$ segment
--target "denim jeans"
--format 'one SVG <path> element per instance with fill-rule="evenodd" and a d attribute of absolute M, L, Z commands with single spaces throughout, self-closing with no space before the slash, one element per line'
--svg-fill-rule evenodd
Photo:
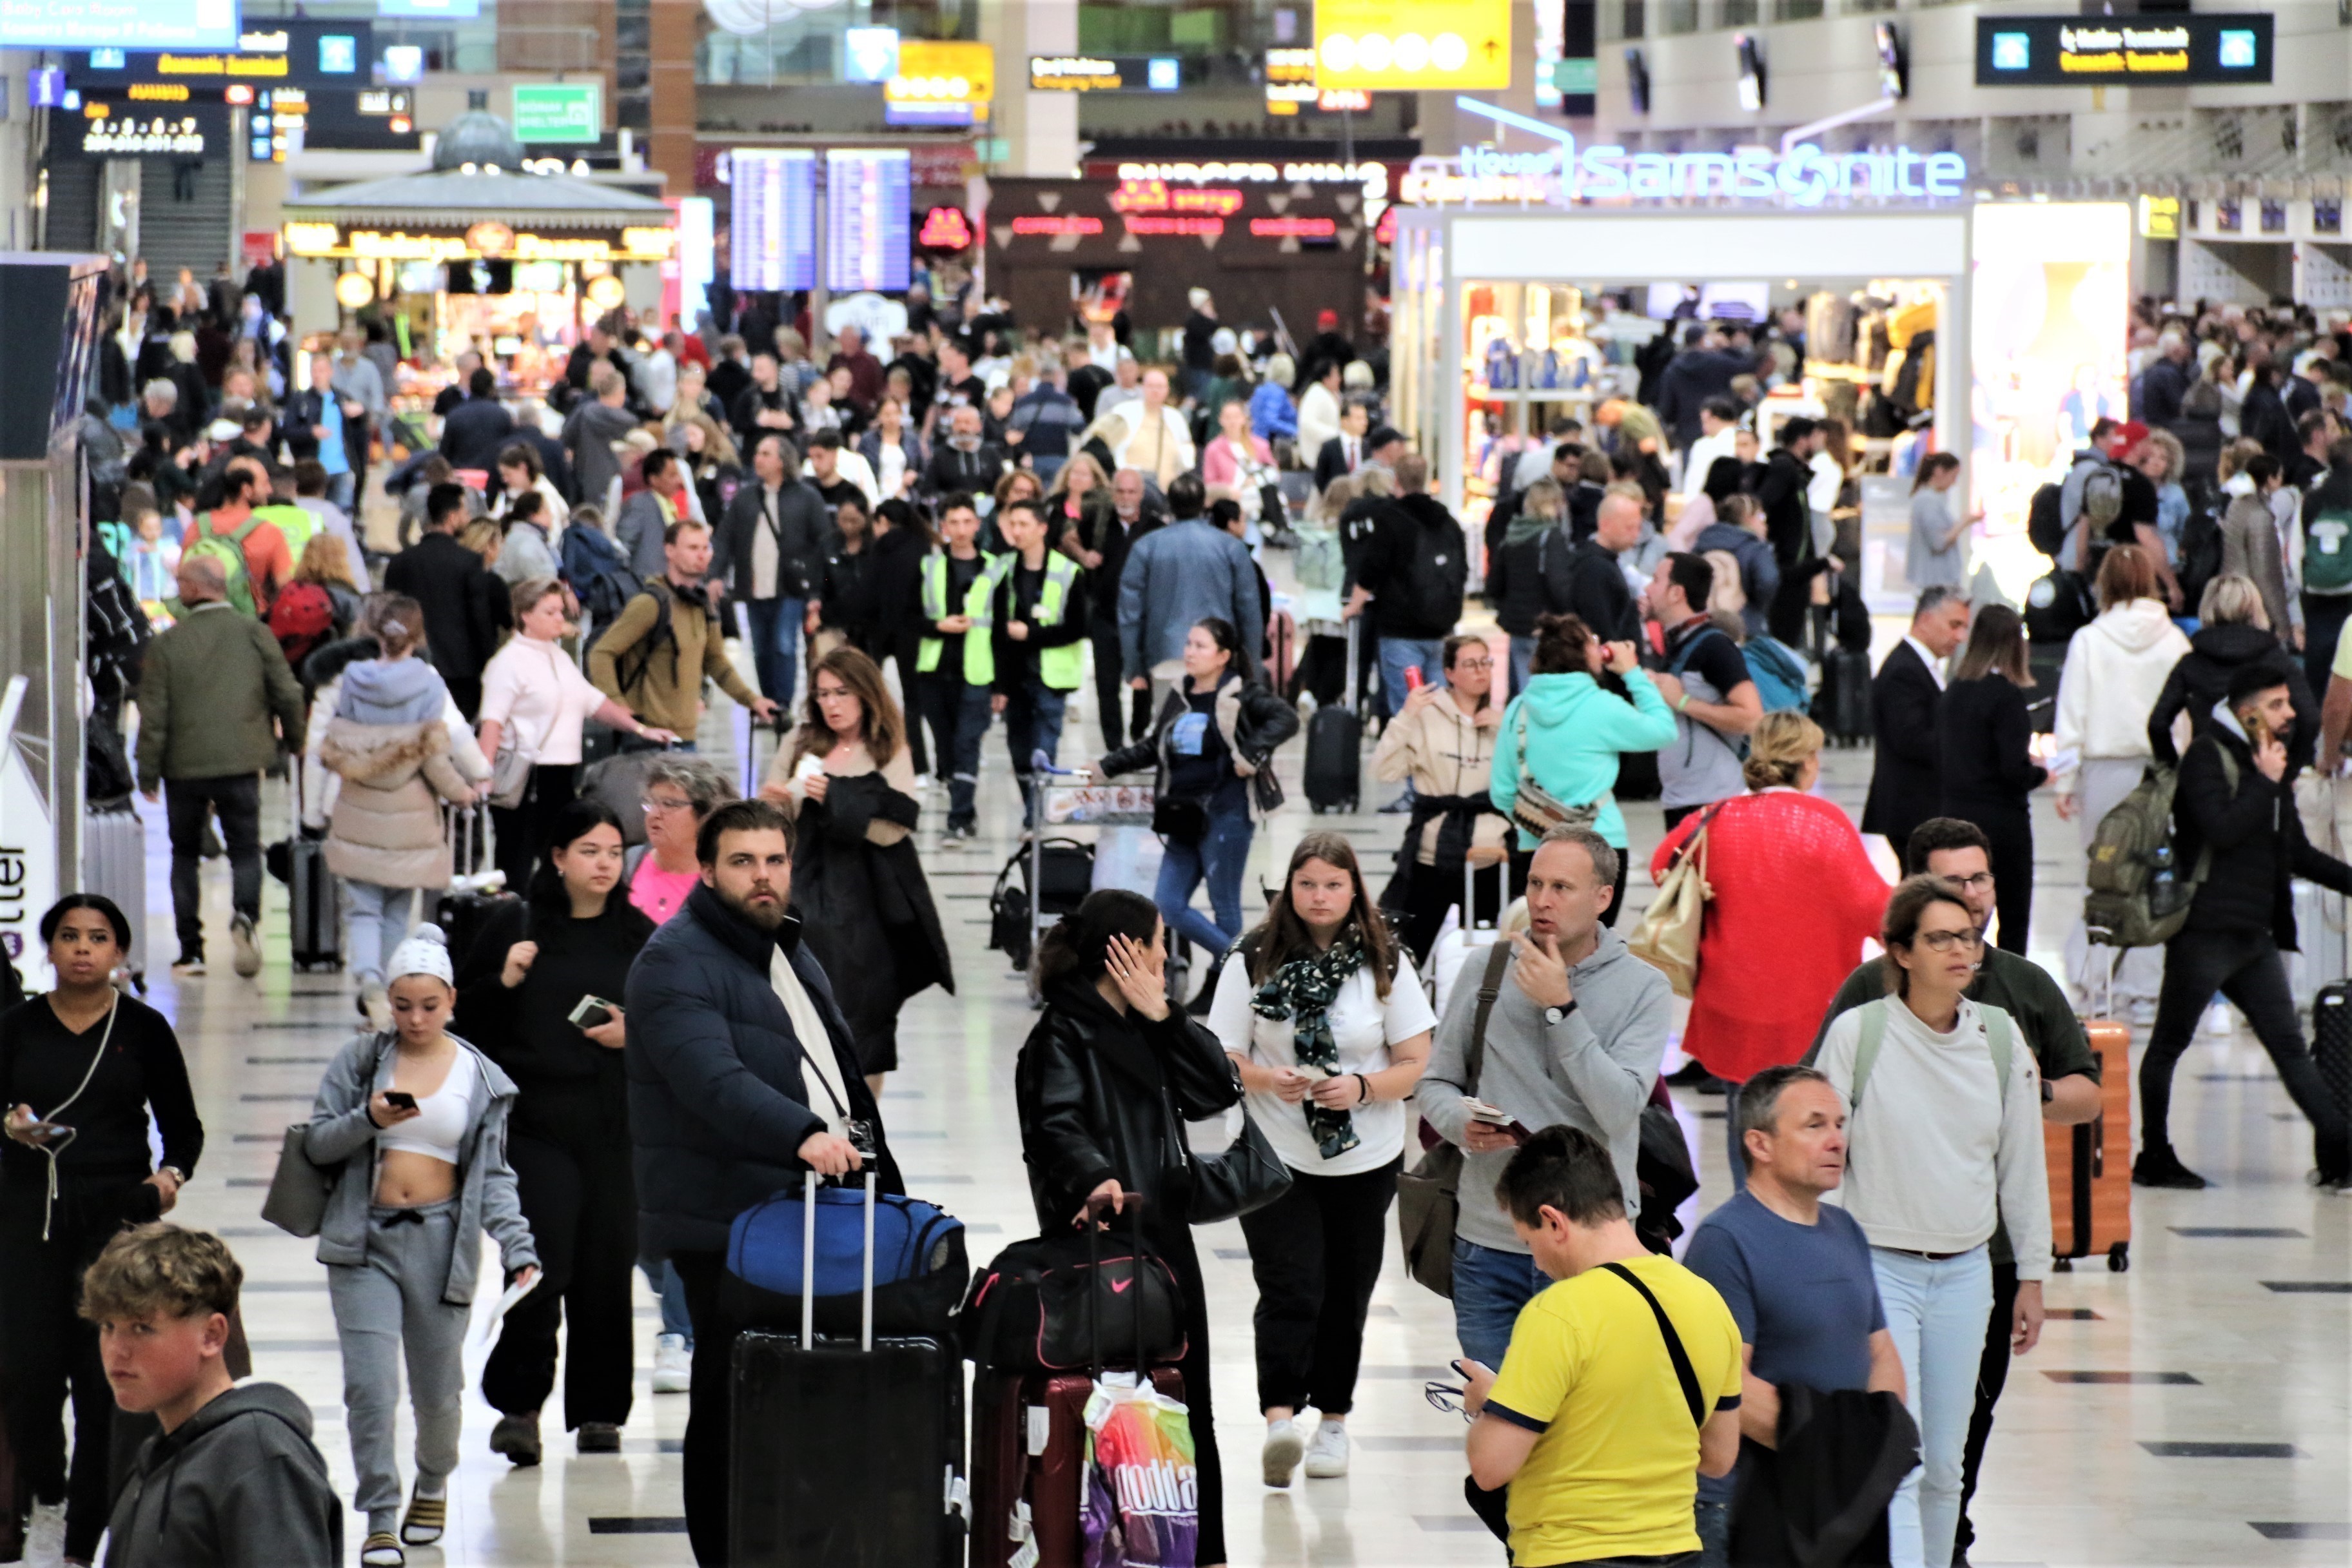
<path fill-rule="evenodd" d="M 411 928 L 415 889 L 384 887 L 348 879 L 342 882 L 343 911 L 347 928 L 346 949 L 347 967 L 356 981 L 385 982 L 385 963 Z"/>
<path fill-rule="evenodd" d="M 1508 696 L 1516 697 L 1524 691 L 1530 677 L 1532 657 L 1537 639 L 1533 637 L 1512 636 L 1509 639 L 1509 671 Z"/>
<path fill-rule="evenodd" d="M 1424 684 L 1444 685 L 1443 639 L 1421 639 L 1383 637 L 1379 639 L 1379 657 L 1382 695 L 1387 713 L 1392 717 L 1402 710 L 1408 693 L 1405 672 L 1408 667 L 1419 667 Z"/>
<path fill-rule="evenodd" d="M 939 769 L 948 781 L 950 796 L 947 826 L 971 826 L 976 819 L 975 795 L 982 743 L 992 721 L 991 694 L 987 688 L 968 685 L 959 676 L 936 672 L 918 677 L 923 711 L 930 724 Z"/>
<path fill-rule="evenodd" d="M 748 615 L 754 668 L 762 694 L 787 709 L 793 704 L 806 604 L 802 598 L 781 597 L 768 600 L 743 600 Z"/>
<path fill-rule="evenodd" d="M 1246 806 L 1234 811 L 1210 811 L 1202 838 L 1195 844 L 1168 843 L 1156 884 L 1154 899 L 1171 935 L 1194 943 L 1221 957 L 1244 931 L 1241 900 L 1243 876 L 1254 832 Z M 1214 921 L 1190 907 L 1192 892 L 1206 879 Z"/>
<path fill-rule="evenodd" d="M 692 1324 L 687 1305 L 684 1287 L 666 1258 L 654 1258 L 640 1254 L 637 1265 L 659 1300 L 660 1332 L 677 1336 L 686 1342 L 690 1351 L 693 1340 Z"/>
<path fill-rule="evenodd" d="M 1453 1248 L 1453 1297 L 1458 1341 L 1465 1357 L 1499 1370 L 1521 1308 L 1553 1282 L 1540 1271 L 1531 1255 L 1508 1252 L 1457 1238 Z"/>
<path fill-rule="evenodd" d="M 1908 1406 L 1921 1432 L 1922 1464 L 1903 1480 L 1889 1513 L 1893 1568 L 1948 1568 L 1952 1553 L 1961 1498 L 1964 1453 L 1993 1295 L 1988 1247 L 1981 1245 L 1952 1258 L 1938 1260 L 1874 1246 L 1873 1268 L 1892 1337 L 1906 1372 Z"/>
<path fill-rule="evenodd" d="M 1727 1568 L 1731 1505 L 1728 1500 L 1710 1500 L 1706 1493 L 1708 1478 L 1700 1477 L 1701 1492 L 1695 1505 L 1695 1524 L 1701 1542 L 1700 1568 Z M 1730 1477 L 1722 1479 L 1727 1487 Z"/>
<path fill-rule="evenodd" d="M 1058 743 L 1069 693 L 1045 686 L 1043 680 L 1032 678 L 1020 683 L 1010 692 L 1004 713 L 1007 742 L 1015 777 L 1020 784 L 1024 806 L 1029 802 L 1033 755 L 1041 751 L 1049 762 L 1057 760 Z"/>
<path fill-rule="evenodd" d="M 328 499 L 348 516 L 355 515 L 354 506 L 357 475 L 347 468 L 344 472 L 329 476 Z M 360 563 L 353 563 L 354 568 Z"/>
<path fill-rule="evenodd" d="M 165 780 L 164 791 L 171 856 L 170 879 L 181 960 L 200 960 L 204 953 L 199 874 L 204 835 L 208 816 L 216 812 L 232 871 L 232 903 L 235 913 L 257 923 L 261 913 L 262 855 L 258 834 L 259 777 L 255 773 L 218 777 Z"/>

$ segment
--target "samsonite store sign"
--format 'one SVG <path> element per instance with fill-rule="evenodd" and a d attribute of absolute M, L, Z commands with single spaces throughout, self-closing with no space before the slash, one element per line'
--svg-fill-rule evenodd
<path fill-rule="evenodd" d="M 1977 86 L 2259 85 L 2271 83 L 2273 72 L 2273 17 L 2268 13 L 2149 13 L 2124 16 L 1981 16 L 1977 18 Z"/>

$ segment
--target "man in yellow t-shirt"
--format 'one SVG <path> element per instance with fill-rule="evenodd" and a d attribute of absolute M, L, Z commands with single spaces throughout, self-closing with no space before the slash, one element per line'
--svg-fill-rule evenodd
<path fill-rule="evenodd" d="M 1508 1486 L 1509 1547 L 1517 1568 L 1571 1563 L 1696 1563 L 1700 1542 L 1693 1521 L 1696 1475 L 1728 1475 L 1737 1458 L 1743 1352 L 1738 1324 L 1714 1288 L 1668 1258 L 1650 1254 L 1633 1232 L 1608 1149 L 1580 1130 L 1558 1125 L 1535 1134 L 1515 1153 L 1496 1191 L 1539 1268 L 1556 1282 L 1521 1310 L 1500 1374 L 1473 1362 L 1456 1363 L 1468 1384 L 1465 1405 L 1476 1417 L 1466 1442 L 1474 1487 L 1488 1491 Z"/>

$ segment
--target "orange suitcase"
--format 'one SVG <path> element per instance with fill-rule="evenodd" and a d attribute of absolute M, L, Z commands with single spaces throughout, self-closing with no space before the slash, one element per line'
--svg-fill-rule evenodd
<path fill-rule="evenodd" d="M 2044 1123 L 2046 1156 L 2052 1210 L 2053 1268 L 2070 1271 L 2073 1259 L 2105 1252 L 2111 1271 L 2127 1270 L 2131 1231 L 2132 1083 L 2128 1050 L 2131 1032 L 2126 1024 L 2105 1020 L 2086 1020 L 2084 1025 L 2091 1048 L 2101 1063 L 2101 1113 L 2090 1122 L 2066 1126 Z"/>

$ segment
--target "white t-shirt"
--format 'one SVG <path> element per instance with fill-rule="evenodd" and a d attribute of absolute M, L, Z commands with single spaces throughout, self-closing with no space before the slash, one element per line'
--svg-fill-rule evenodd
<path fill-rule="evenodd" d="M 576 764 L 582 761 L 583 723 L 605 700 L 571 658 L 557 646 L 518 635 L 495 655 L 484 669 L 480 719 L 515 727 L 519 744 L 537 746 L 537 763 L 545 765 Z"/>
<path fill-rule="evenodd" d="M 1329 1010 L 1328 1018 L 1341 1073 L 1379 1072 L 1391 1065 L 1390 1047 L 1434 1027 L 1435 1020 L 1409 957 L 1402 955 L 1386 1003 L 1380 1001 L 1370 967 L 1363 968 L 1339 991 Z M 1374 1171 L 1402 1153 L 1408 1123 L 1407 1105 L 1402 1100 L 1381 1100 L 1349 1110 L 1360 1142 L 1336 1159 L 1325 1159 L 1307 1126 L 1304 1105 L 1286 1104 L 1272 1093 L 1251 1092 L 1246 1106 L 1287 1166 L 1310 1175 L 1339 1176 Z M 1295 1067 L 1294 1024 L 1259 1016 L 1249 1005 L 1255 987 L 1242 961 L 1225 964 L 1207 1023 L 1224 1048 L 1265 1068 Z"/>

